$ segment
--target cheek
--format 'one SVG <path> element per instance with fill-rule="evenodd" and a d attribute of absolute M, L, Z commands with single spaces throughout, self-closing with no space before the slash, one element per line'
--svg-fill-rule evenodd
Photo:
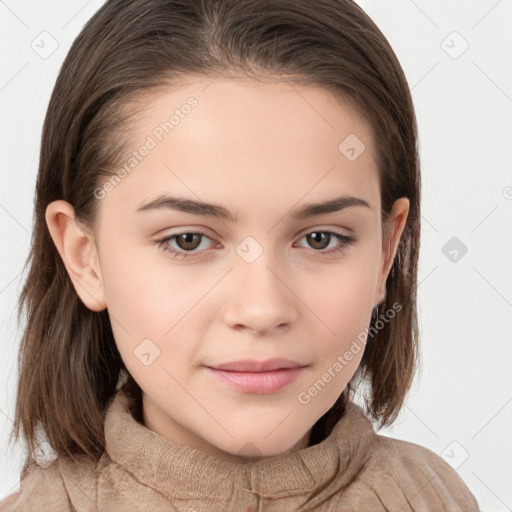
<path fill-rule="evenodd" d="M 114 241 L 104 244 L 104 251 L 107 256 L 102 263 L 102 273 L 105 286 L 107 306 L 115 339 L 128 368 L 137 371 L 129 364 L 135 353 L 144 352 L 143 347 L 147 348 L 155 362 L 151 364 L 152 369 L 159 367 L 168 359 L 168 350 L 179 358 L 179 353 L 184 358 L 190 357 L 189 351 L 193 350 L 194 336 L 201 329 L 203 317 L 198 318 L 198 313 L 200 300 L 211 287 L 211 283 L 202 281 L 197 275 L 190 271 L 184 271 L 185 267 L 168 261 L 166 257 L 157 253 L 158 248 L 139 247 L 135 248 Z"/>
<path fill-rule="evenodd" d="M 338 334 L 366 327 L 371 312 L 377 279 L 377 267 L 375 261 L 370 257 L 361 256 L 354 252 L 351 258 L 331 266 L 327 265 L 322 270 L 306 276 L 302 286 L 304 301 L 311 309 L 331 330 Z"/>
<path fill-rule="evenodd" d="M 136 247 L 124 244 L 119 239 L 106 242 L 103 247 L 104 254 L 101 266 L 107 305 L 114 334 L 119 345 L 127 343 L 135 346 L 145 338 L 161 338 L 170 329 L 174 322 L 170 315 L 174 312 L 171 304 L 176 301 L 176 292 L 171 283 L 165 281 L 163 272 L 156 264 L 148 264 L 148 256 L 153 250 L 147 247 Z"/>

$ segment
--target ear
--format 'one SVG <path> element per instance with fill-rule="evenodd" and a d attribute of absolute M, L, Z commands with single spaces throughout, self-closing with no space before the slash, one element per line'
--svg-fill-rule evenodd
<path fill-rule="evenodd" d="M 94 235 L 76 220 L 73 205 L 63 200 L 57 200 L 50 203 L 46 208 L 45 217 L 50 234 L 64 264 L 75 289 L 83 303 L 91 310 L 100 311 L 106 308 L 104 288 Z"/>
<path fill-rule="evenodd" d="M 385 299 L 385 284 L 389 273 L 393 264 L 402 233 L 404 229 L 409 211 L 409 207 L 410 203 L 408 197 L 403 197 L 396 200 L 393 206 L 388 220 L 385 225 L 385 229 L 383 234 L 382 257 L 378 285 L 374 301 L 376 306 Z"/>

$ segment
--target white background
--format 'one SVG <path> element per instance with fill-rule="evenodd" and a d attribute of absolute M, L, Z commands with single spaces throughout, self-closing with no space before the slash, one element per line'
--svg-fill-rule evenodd
<path fill-rule="evenodd" d="M 512 98 L 512 0 L 451 1 L 401 0 L 362 0 L 358 2 L 386 35 L 401 62 L 411 88 L 419 124 L 423 186 L 419 302 L 423 365 L 398 419 L 393 426 L 378 433 L 410 441 L 432 449 L 452 464 L 476 497 L 483 511 L 512 511 L 512 373 L 509 366 L 512 353 Z M 37 1 L 0 0 L 1 66 L 0 70 L 1 148 L 0 226 L 1 234 L 0 299 L 1 331 L 0 388 L 0 499 L 17 489 L 22 452 L 19 446 L 8 444 L 14 413 L 17 371 L 16 358 L 21 331 L 16 324 L 15 307 L 21 287 L 21 272 L 29 247 L 41 131 L 46 108 L 59 68 L 70 46 L 85 23 L 102 4 L 102 0 Z M 46 30 L 59 44 L 55 52 L 44 60 L 30 46 Z M 467 247 L 467 253 L 453 262 L 442 249 L 454 237 Z"/>

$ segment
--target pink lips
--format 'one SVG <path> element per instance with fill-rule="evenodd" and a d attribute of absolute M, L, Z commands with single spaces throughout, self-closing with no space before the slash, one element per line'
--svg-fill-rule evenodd
<path fill-rule="evenodd" d="M 306 366 L 287 359 L 279 358 L 275 358 L 264 361 L 248 360 L 237 361 L 226 363 L 216 364 L 215 367 L 205 366 L 205 369 L 211 374 L 229 385 L 234 387 L 241 391 L 250 393 L 266 394 L 278 391 L 297 379 L 297 378 Z"/>

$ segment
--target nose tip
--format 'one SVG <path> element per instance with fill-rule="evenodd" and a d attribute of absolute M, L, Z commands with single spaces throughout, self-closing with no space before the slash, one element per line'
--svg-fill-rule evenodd
<path fill-rule="evenodd" d="M 278 327 L 282 328 L 296 319 L 297 315 L 294 305 L 295 296 L 292 291 L 293 287 L 285 282 L 281 276 L 271 268 L 266 260 L 266 255 L 262 253 L 254 262 L 250 263 L 243 260 L 231 276 L 233 287 L 237 291 L 231 294 L 225 305 L 225 322 L 232 327 L 239 326 L 244 326 L 256 332 L 265 332 Z"/>

